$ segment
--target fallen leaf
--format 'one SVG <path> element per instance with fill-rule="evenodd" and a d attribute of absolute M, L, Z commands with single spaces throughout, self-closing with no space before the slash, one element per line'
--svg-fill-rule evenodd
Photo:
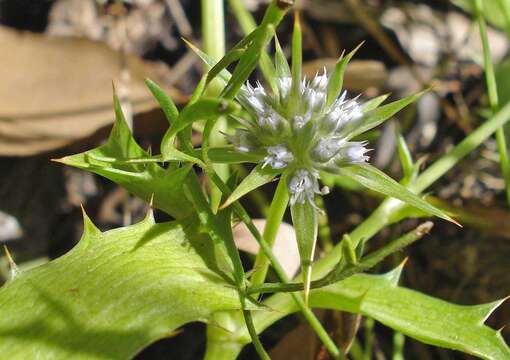
<path fill-rule="evenodd" d="M 368 88 L 382 88 L 388 77 L 388 74 L 383 63 L 379 61 L 369 60 L 354 60 L 349 63 L 346 69 L 344 80 L 344 88 L 357 93 L 365 92 Z M 317 72 L 322 72 L 324 67 L 330 72 L 334 69 L 337 59 L 333 58 L 323 58 L 306 62 L 303 66 L 303 72 L 306 78 L 313 78 Z"/>
<path fill-rule="evenodd" d="M 55 149 L 91 135 L 98 129 L 113 122 L 112 97 L 111 81 L 118 83 L 121 71 L 120 54 L 102 43 L 84 39 L 52 37 L 26 32 L 20 32 L 4 27 L 0 27 L 0 45 L 2 52 L 0 59 L 0 99 L 0 156 L 15 156 L 30 155 Z M 151 77 L 157 80 L 167 72 L 164 64 L 145 62 L 135 56 L 128 56 L 127 63 L 131 78 L 129 91 L 134 113 L 142 113 L 158 106 L 143 83 L 144 77 Z M 179 102 L 183 98 L 175 90 L 167 89 Z"/>
<path fill-rule="evenodd" d="M 293 278 L 300 267 L 300 259 L 296 241 L 294 228 L 290 225 L 286 223 L 282 223 L 278 231 L 273 248 L 274 254 L 281 264 L 286 274 L 289 278 Z M 233 232 L 235 242 L 238 248 L 241 250 L 251 254 L 257 254 L 259 250 L 259 245 L 249 231 L 244 223 L 240 223 L 234 227 Z M 265 219 L 254 219 L 253 221 L 258 230 L 262 233 L 264 229 L 266 221 Z"/>

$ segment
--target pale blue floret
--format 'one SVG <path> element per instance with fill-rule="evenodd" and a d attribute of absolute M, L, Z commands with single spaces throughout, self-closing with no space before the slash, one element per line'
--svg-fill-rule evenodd
<path fill-rule="evenodd" d="M 293 155 L 286 146 L 282 145 L 278 145 L 276 146 L 268 147 L 267 150 L 268 155 L 264 158 L 263 162 L 262 167 L 263 168 L 269 165 L 274 169 L 281 169 L 286 168 L 288 164 L 294 160 L 294 156 Z"/>
<path fill-rule="evenodd" d="M 279 90 L 279 98 L 275 99 L 268 95 L 260 83 L 255 86 L 248 84 L 241 89 L 238 98 L 248 112 L 254 116 L 257 127 L 250 126 L 250 131 L 237 131 L 232 141 L 239 151 L 261 151 L 267 153 L 262 162 L 262 168 L 269 166 L 276 170 L 291 169 L 288 182 L 291 204 L 309 202 L 314 204 L 314 194 L 320 194 L 319 185 L 320 171 L 327 171 L 341 166 L 364 163 L 368 160 L 366 142 L 349 142 L 349 133 L 363 122 L 363 112 L 357 98 L 348 99 L 345 91 L 326 108 L 328 79 L 325 69 L 322 74 L 317 74 L 311 81 L 303 80 L 299 85 L 300 102 L 297 110 L 289 119 L 283 118 L 274 107 L 273 102 L 279 103 L 280 108 L 285 109 L 291 89 L 292 83 L 291 77 L 283 77 L 276 79 Z M 313 124 L 305 130 L 309 132 L 309 153 L 304 152 L 297 155 L 285 144 L 292 144 L 293 139 L 297 138 L 307 123 Z"/>
<path fill-rule="evenodd" d="M 302 169 L 298 169 L 288 183 L 288 187 L 290 195 L 291 195 L 290 200 L 291 205 L 294 205 L 296 203 L 302 204 L 306 201 L 308 201 L 314 205 L 314 198 L 315 194 L 320 194 L 321 192 L 319 188 L 318 178 L 319 176 L 317 172 L 312 172 Z"/>

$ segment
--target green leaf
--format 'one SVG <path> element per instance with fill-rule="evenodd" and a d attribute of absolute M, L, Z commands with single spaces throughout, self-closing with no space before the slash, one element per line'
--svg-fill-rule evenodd
<path fill-rule="evenodd" d="M 173 137 L 180 131 L 192 124 L 193 122 L 201 120 L 213 120 L 225 115 L 231 114 L 239 110 L 239 106 L 235 102 L 222 99 L 210 98 L 202 98 L 194 103 L 185 107 L 179 115 L 177 120 L 170 130 L 168 137 Z"/>
<path fill-rule="evenodd" d="M 386 100 L 389 96 L 389 94 L 385 94 L 371 99 L 367 101 L 362 104 L 362 113 L 366 113 L 375 109 Z"/>
<path fill-rule="evenodd" d="M 185 185 L 185 190 L 186 194 L 192 203 L 198 215 L 200 221 L 204 228 L 209 234 L 212 240 L 222 248 L 228 256 L 230 268 L 229 274 L 233 274 L 236 284 L 239 288 L 244 281 L 244 271 L 239 256 L 239 254 L 234 242 L 231 227 L 231 215 L 229 210 L 224 210 L 218 214 L 213 214 L 210 205 L 207 201 L 198 180 L 194 173 L 188 180 Z"/>
<path fill-rule="evenodd" d="M 228 66 L 233 63 L 239 60 L 249 46 L 253 39 L 257 34 L 257 30 L 255 30 L 246 36 L 241 40 L 232 48 L 215 64 L 211 68 L 207 76 L 206 84 L 208 84 L 221 72 Z"/>
<path fill-rule="evenodd" d="M 179 116 L 179 112 L 173 100 L 168 96 L 164 90 L 159 87 L 156 83 L 149 79 L 145 79 L 145 83 L 160 105 L 170 126 L 172 126 L 177 120 Z M 165 134 L 161 142 L 160 147 L 161 152 L 166 158 L 170 158 L 170 153 L 174 151 L 173 137 L 171 136 L 171 130 L 169 129 Z M 189 150 L 192 148 L 191 143 L 191 131 L 180 137 L 183 147 Z"/>
<path fill-rule="evenodd" d="M 300 22 L 299 14 L 297 11 L 295 14 L 293 31 L 292 40 L 292 49 L 291 70 L 292 80 L 288 103 L 289 102 L 288 108 L 289 107 L 291 114 L 295 113 L 297 110 L 300 102 L 301 90 L 302 66 L 302 34 Z"/>
<path fill-rule="evenodd" d="M 377 108 L 366 113 L 363 116 L 359 121 L 352 122 L 352 126 L 347 126 L 341 131 L 341 135 L 347 136 L 349 139 L 361 134 L 379 125 L 394 115 L 408 105 L 414 102 L 428 90 L 426 90 Z"/>
<path fill-rule="evenodd" d="M 260 164 L 251 171 L 249 175 L 245 177 L 242 181 L 223 204 L 220 208 L 225 208 L 239 199 L 248 193 L 256 189 L 261 186 L 266 184 L 272 181 L 272 180 L 280 173 L 276 171 L 267 167 L 263 168 Z"/>
<path fill-rule="evenodd" d="M 491 0 L 489 1 L 483 1 L 482 4 L 484 17 L 488 20 L 487 21 L 503 30 L 506 30 L 509 34 L 510 6 L 510 0 Z M 452 0 L 453 3 L 468 12 L 475 13 L 475 8 L 473 0 Z"/>
<path fill-rule="evenodd" d="M 408 181 L 412 179 L 413 175 L 415 172 L 414 168 L 415 168 L 411 153 L 410 152 L 404 137 L 398 130 L 396 135 L 397 139 L 397 147 L 400 161 L 404 175 L 404 179 Z"/>
<path fill-rule="evenodd" d="M 191 164 L 180 167 L 173 166 L 165 169 L 154 163 L 110 163 L 99 159 L 104 158 L 125 159 L 150 158 L 149 154 L 138 145 L 132 135 L 123 116 L 117 96 L 114 94 L 114 104 L 116 120 L 106 144 L 92 150 L 58 159 L 57 161 L 70 166 L 78 167 L 105 177 L 121 185 L 129 191 L 147 201 L 153 197 L 154 206 L 179 219 L 188 216 L 191 212 L 192 206 L 182 195 L 183 182 L 191 168 Z"/>
<path fill-rule="evenodd" d="M 340 168 L 336 171 L 341 175 L 342 175 L 352 179 L 371 190 L 379 192 L 387 196 L 396 198 L 410 205 L 428 213 L 452 222 L 458 224 L 456 221 L 451 218 L 441 210 L 433 206 L 401 185 L 381 171 L 374 167 L 368 164 L 357 164 Z"/>
<path fill-rule="evenodd" d="M 381 275 L 358 274 L 332 285 L 311 291 L 309 303 L 311 307 L 331 309 L 363 314 L 424 343 L 461 351 L 486 359 L 501 360 L 510 358 L 510 351 L 499 332 L 483 324 L 489 315 L 501 304 L 503 300 L 487 304 L 470 306 L 453 304 L 398 285 L 397 282 L 403 267 L 399 267 L 389 273 Z M 255 324 L 259 332 L 283 317 L 298 310 L 288 294 L 278 294 L 271 297 L 262 304 L 271 311 L 261 310 L 254 314 Z M 242 335 L 243 343 L 250 342 L 245 330 L 242 334 L 236 334 L 236 342 Z"/>
<path fill-rule="evenodd" d="M 168 96 L 164 90 L 160 88 L 157 84 L 150 79 L 146 78 L 144 82 L 158 102 L 162 109 L 169 124 L 172 125 L 177 119 L 179 115 L 179 112 L 175 104 L 172 99 Z"/>
<path fill-rule="evenodd" d="M 190 42 L 185 39 L 183 39 L 183 40 L 189 48 L 199 56 L 205 64 L 206 64 L 212 69 L 217 63 L 214 59 L 194 45 Z M 221 80 L 225 82 L 225 84 L 229 82 L 231 75 L 226 69 L 222 69 L 216 76 L 218 76 Z M 205 81 L 207 82 L 207 76 Z"/>
<path fill-rule="evenodd" d="M 209 71 L 207 75 L 206 86 L 222 71 L 229 65 L 234 62 L 240 59 L 246 50 L 247 49 L 242 48 L 238 49 L 232 49 L 213 66 Z"/>
<path fill-rule="evenodd" d="M 278 40 L 277 36 L 274 37 L 275 45 L 275 53 L 274 57 L 276 72 L 278 77 L 290 77 L 291 75 L 291 70 L 288 63 L 284 53 Z"/>
<path fill-rule="evenodd" d="M 410 289 L 399 287 L 392 281 L 393 276 L 391 272 L 388 276 L 366 275 L 355 275 L 341 282 L 321 289 L 313 290 L 309 300 L 312 307 L 320 307 L 358 313 L 368 316 L 408 336 L 427 344 L 461 351 L 487 359 L 496 360 L 510 359 L 510 351 L 500 333 L 483 324 L 492 311 L 500 305 L 502 301 L 482 305 L 468 306 L 457 305 L 419 293 Z"/>
<path fill-rule="evenodd" d="M 237 151 L 234 147 L 230 146 L 226 146 L 222 147 L 214 147 L 208 149 L 208 156 L 211 162 L 216 163 L 227 163 L 231 164 L 248 163 L 256 163 L 261 160 L 261 156 L 257 154 Z M 196 149 L 196 156 L 200 156 L 201 149 Z"/>
<path fill-rule="evenodd" d="M 312 266 L 317 238 L 318 226 L 318 220 L 317 211 L 308 200 L 302 204 L 296 203 L 290 206 L 293 226 L 295 230 L 297 243 L 300 256 L 302 273 L 302 277 L 304 285 L 304 294 L 305 304 L 308 304 L 308 300 L 312 273 Z"/>
<path fill-rule="evenodd" d="M 250 75 L 256 67 L 260 58 L 264 52 L 266 47 L 274 35 L 276 28 L 281 21 L 283 17 L 290 7 L 291 2 L 288 2 L 272 1 L 266 11 L 261 23 L 256 30 L 256 35 L 247 50 L 240 59 L 233 72 L 232 76 L 221 95 L 226 99 L 230 99 L 234 98 L 241 87 L 248 79 Z"/>
<path fill-rule="evenodd" d="M 194 321 L 207 321 L 217 311 L 235 311 L 240 309 L 238 292 L 225 280 L 211 240 L 197 232 L 198 225 L 196 221 L 155 224 L 149 215 L 143 222 L 131 226 L 100 233 L 86 217 L 83 237 L 75 248 L 65 255 L 51 262 L 20 274 L 0 289 L 0 351 L 4 359 L 131 359 L 143 348 L 156 340 L 171 336 L 173 331 L 184 324 Z"/>
<path fill-rule="evenodd" d="M 348 54 L 346 56 L 342 55 L 337 62 L 335 68 L 328 81 L 327 91 L 326 110 L 330 107 L 338 96 L 339 96 L 343 86 L 343 79 L 345 70 L 347 65 L 351 59 L 357 51 L 364 43 L 360 43 L 357 47 Z"/>

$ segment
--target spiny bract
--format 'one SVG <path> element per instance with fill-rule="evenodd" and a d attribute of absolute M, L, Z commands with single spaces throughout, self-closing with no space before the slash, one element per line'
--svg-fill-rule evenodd
<path fill-rule="evenodd" d="M 308 201 L 314 206 L 314 194 L 323 194 L 327 189 L 320 189 L 318 182 L 320 171 L 334 171 L 335 168 L 351 164 L 362 163 L 368 161 L 366 142 L 350 141 L 352 130 L 363 123 L 363 109 L 356 98 L 348 99 L 346 90 L 333 101 L 329 107 L 326 103 L 327 95 L 328 77 L 325 70 L 323 74 L 318 74 L 310 81 L 302 80 L 298 85 L 298 100 L 293 108 L 289 103 L 292 84 L 292 77 L 281 77 L 277 79 L 279 96 L 269 94 L 258 81 L 254 87 L 249 83 L 240 90 L 237 98 L 246 110 L 257 121 L 249 121 L 238 118 L 238 122 L 245 126 L 245 129 L 236 129 L 236 133 L 230 139 L 239 151 L 260 154 L 262 166 L 288 172 L 288 187 L 291 197 L 290 201 L 291 205 Z"/>

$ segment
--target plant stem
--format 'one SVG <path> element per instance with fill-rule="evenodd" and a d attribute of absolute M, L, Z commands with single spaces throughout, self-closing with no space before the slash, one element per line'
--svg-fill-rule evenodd
<path fill-rule="evenodd" d="M 262 250 L 271 263 L 280 281 L 285 284 L 290 282 L 278 260 L 273 254 L 271 246 L 267 243 L 254 224 L 252 220 L 246 211 L 239 202 L 235 201 L 232 205 L 235 212 L 245 224 L 260 246 Z M 310 309 L 305 304 L 303 299 L 299 294 L 291 293 L 292 299 L 305 318 L 309 323 L 330 354 L 336 359 L 344 359 L 344 355 L 338 348 L 334 342 L 329 336 L 323 326 Z M 217 175 L 213 173 L 207 173 L 219 189 L 227 196 L 231 194 L 231 190 L 227 186 Z"/>
<path fill-rule="evenodd" d="M 370 318 L 366 318 L 365 321 L 365 336 L 364 353 L 363 360 L 371 360 L 372 358 L 373 346 L 374 324 L 374 320 Z"/>
<path fill-rule="evenodd" d="M 481 0 L 475 0 L 475 11 L 479 27 L 480 34 L 482 42 L 484 58 L 484 65 L 487 88 L 490 106 L 493 114 L 495 114 L 499 109 L 499 104 L 495 74 L 493 65 L 491 59 L 490 45 L 489 44 L 486 24 L 482 10 L 482 4 Z M 499 127 L 496 132 L 496 138 L 498 150 L 500 157 L 500 164 L 503 177 L 505 181 L 506 195 L 508 205 L 510 206 L 510 167 L 508 151 L 505 138 L 504 127 Z"/>
<path fill-rule="evenodd" d="M 251 313 L 249 310 L 243 310 L 243 314 L 245 322 L 253 344 L 257 353 L 262 360 L 270 360 L 269 356 L 265 350 L 260 340 L 256 331 Z M 245 295 L 241 295 L 242 299 L 242 307 L 246 309 L 246 300 L 244 296 Z"/>
<path fill-rule="evenodd" d="M 213 215 L 202 192 L 196 175 L 193 171 L 188 178 L 185 187 L 189 195 L 198 214 L 202 214 L 199 218 L 203 225 L 209 228 L 209 233 L 214 241 L 223 241 L 233 265 L 235 282 L 238 289 L 244 320 L 252 341 L 257 352 L 262 360 L 266 360 L 270 359 L 259 339 L 254 325 L 252 316 L 250 311 L 246 309 L 246 298 L 245 293 L 246 279 L 239 252 L 236 247 L 231 231 L 230 222 L 231 215 L 229 211 L 215 215 Z M 222 224 L 227 224 L 227 233 L 222 232 Z M 220 223 L 216 222 L 215 219 L 224 216 Z"/>
<path fill-rule="evenodd" d="M 392 360 L 404 360 L 404 354 L 405 336 L 400 332 L 394 332 L 393 337 L 393 349 Z"/>
<path fill-rule="evenodd" d="M 415 229 L 392 241 L 383 247 L 361 258 L 360 261 L 345 265 L 339 268 L 338 266 L 326 276 L 312 282 L 311 288 L 321 288 L 325 286 L 333 284 L 357 274 L 368 270 L 390 255 L 396 253 L 421 238 L 429 232 L 433 225 L 431 221 L 422 224 Z M 303 290 L 304 286 L 303 282 L 285 284 L 271 283 L 262 284 L 257 286 L 252 286 L 247 290 L 248 294 L 255 293 L 280 292 L 291 292 Z"/>
<path fill-rule="evenodd" d="M 426 169 L 423 173 L 419 175 L 415 183 L 410 186 L 411 189 L 419 193 L 423 191 L 440 178 L 448 171 L 456 165 L 460 160 L 466 156 L 506 123 L 507 123 L 510 117 L 510 103 L 508 103 L 490 119 L 476 129 L 450 151 Z"/>
<path fill-rule="evenodd" d="M 237 19 L 242 30 L 245 35 L 251 33 L 256 27 L 256 23 L 254 19 L 249 12 L 245 7 L 241 0 L 228 0 L 229 5 Z"/>
<path fill-rule="evenodd" d="M 271 204 L 264 229 L 263 236 L 264 239 L 271 248 L 274 244 L 275 239 L 289 201 L 289 196 L 286 183 L 284 179 L 280 179 Z M 264 255 L 264 251 L 259 251 L 256 257 L 254 265 L 255 272 L 251 279 L 252 286 L 259 285 L 263 283 L 266 277 L 270 262 L 268 258 Z"/>
<path fill-rule="evenodd" d="M 219 61 L 225 54 L 225 34 L 224 11 L 224 4 L 223 0 L 201 0 L 201 7 L 202 33 L 204 52 L 211 56 L 214 60 Z M 227 130 L 227 122 L 225 118 L 219 118 L 209 139 L 211 146 L 220 146 L 225 144 L 227 139 L 221 134 Z M 211 184 L 211 207 L 215 213 L 221 201 L 221 193 L 214 184 Z M 222 90 L 222 85 L 221 81 L 215 79 L 207 89 L 207 94 L 211 96 L 218 96 Z M 228 164 L 213 164 L 215 170 L 224 181 L 229 177 L 229 168 Z M 206 65 L 204 65 L 204 72 L 208 70 Z"/>

